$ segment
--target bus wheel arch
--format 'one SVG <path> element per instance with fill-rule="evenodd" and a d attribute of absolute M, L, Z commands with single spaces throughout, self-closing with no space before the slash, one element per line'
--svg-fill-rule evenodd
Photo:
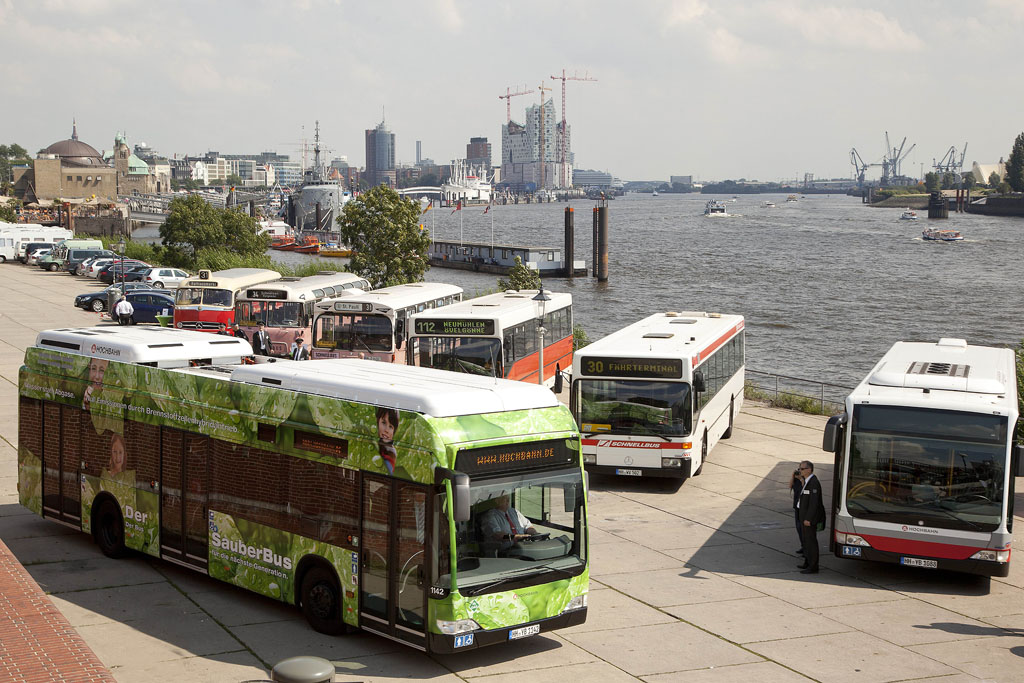
<path fill-rule="evenodd" d="M 721 439 L 727 439 L 731 438 L 733 431 L 735 407 L 735 396 L 732 396 L 730 400 L 729 415 L 729 421 L 728 426 L 724 433 L 722 434 Z"/>
<path fill-rule="evenodd" d="M 693 476 L 699 476 L 702 472 L 703 466 L 707 458 L 708 448 L 708 430 L 705 428 L 702 441 L 701 456 L 701 460 L 700 464 L 693 474 Z"/>
<path fill-rule="evenodd" d="M 295 591 L 295 602 L 301 609 L 307 621 L 316 631 L 329 635 L 339 635 L 348 631 L 342 618 L 343 594 L 339 578 L 334 568 L 324 558 L 309 554 L 301 559 L 296 570 Z"/>
<path fill-rule="evenodd" d="M 95 541 L 103 554 L 112 558 L 120 558 L 126 555 L 124 523 L 120 506 L 112 495 L 108 493 L 102 493 L 93 500 L 92 507 L 92 533 Z"/>

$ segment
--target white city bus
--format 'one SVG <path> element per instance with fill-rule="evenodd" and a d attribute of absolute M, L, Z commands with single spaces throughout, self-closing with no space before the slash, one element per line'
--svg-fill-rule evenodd
<path fill-rule="evenodd" d="M 539 290 L 510 291 L 459 302 L 440 310 L 424 312 L 413 317 L 413 331 L 408 343 L 409 364 L 537 383 L 541 360 L 538 321 L 543 313 L 543 383 L 550 385 L 554 383 L 557 372 L 572 366 L 573 343 L 572 295 L 567 293 L 544 292 L 544 301 L 538 300 Z"/>
<path fill-rule="evenodd" d="M 312 338 L 312 355 L 313 359 L 355 357 L 389 362 L 406 363 L 406 356 L 403 350 L 409 334 L 408 319 L 414 314 L 450 305 L 462 300 L 463 289 L 451 284 L 422 282 L 397 285 L 372 291 L 353 299 L 325 299 L 316 305 L 317 316 Z"/>
<path fill-rule="evenodd" d="M 213 332 L 218 332 L 231 326 L 235 319 L 235 297 L 244 289 L 279 279 L 281 275 L 276 271 L 267 269 L 247 268 L 235 268 L 219 271 L 201 270 L 197 276 L 181 282 L 175 296 L 174 328 Z"/>
<path fill-rule="evenodd" d="M 316 314 L 315 304 L 326 299 L 370 290 L 370 284 L 366 279 L 349 272 L 322 271 L 316 275 L 304 277 L 286 277 L 244 289 L 236 296 L 235 311 L 235 320 L 248 339 L 257 331 L 259 322 L 263 322 L 271 342 L 271 355 L 286 356 L 298 333 L 302 333 L 306 342 L 310 342 L 313 322 Z"/>
<path fill-rule="evenodd" d="M 830 419 L 825 429 L 823 449 L 835 453 L 830 548 L 837 557 L 995 576 L 1008 576 L 1011 547 L 1015 476 L 1021 476 L 1021 447 L 1013 445 L 1013 433 L 1019 415 L 1014 352 L 1009 349 L 968 345 L 963 339 L 940 339 L 937 344 L 897 342 L 846 399 L 845 412 Z"/>
<path fill-rule="evenodd" d="M 711 448 L 722 438 L 731 437 L 734 418 L 742 406 L 744 386 L 744 317 L 701 312 L 668 312 L 649 316 L 575 352 L 570 399 L 572 411 L 583 433 L 584 464 L 592 472 L 630 476 L 683 477 L 699 474 Z"/>

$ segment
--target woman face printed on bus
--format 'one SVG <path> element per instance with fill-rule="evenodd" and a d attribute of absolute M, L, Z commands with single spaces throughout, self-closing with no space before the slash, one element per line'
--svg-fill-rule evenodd
<path fill-rule="evenodd" d="M 90 384 L 86 387 L 83 397 L 83 409 L 89 409 L 92 393 L 101 388 L 104 375 L 109 362 L 107 359 L 92 358 L 89 366 L 88 375 Z"/>
<path fill-rule="evenodd" d="M 122 436 L 118 434 L 113 434 L 111 438 L 111 455 L 108 470 L 110 474 L 114 475 L 119 474 L 124 471 L 126 456 L 126 447 L 125 442 Z"/>

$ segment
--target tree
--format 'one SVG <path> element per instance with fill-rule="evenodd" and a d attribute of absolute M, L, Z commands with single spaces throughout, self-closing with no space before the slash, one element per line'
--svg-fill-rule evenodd
<path fill-rule="evenodd" d="M 517 291 L 524 290 L 540 290 L 542 285 L 541 279 L 538 273 L 523 264 L 520 256 L 515 256 L 514 261 L 514 265 L 510 270 L 508 280 L 498 278 L 498 288 L 502 291 L 513 290 Z"/>
<path fill-rule="evenodd" d="M 231 174 L 227 176 L 225 181 L 225 185 L 233 187 L 239 187 L 243 186 L 244 182 L 242 178 L 236 174 Z"/>
<path fill-rule="evenodd" d="M 951 172 L 948 171 L 943 173 L 941 183 L 942 189 L 953 189 L 955 186 L 955 175 Z"/>
<path fill-rule="evenodd" d="M 962 176 L 963 187 L 966 189 L 972 189 L 976 186 L 976 181 L 973 173 L 969 172 Z"/>
<path fill-rule="evenodd" d="M 988 185 L 993 188 L 997 188 L 1001 181 L 1001 179 L 997 172 L 993 171 L 988 178 Z"/>
<path fill-rule="evenodd" d="M 1016 137 L 1016 138 L 1011 152 L 1005 164 L 1005 175 L 1004 180 L 1009 183 L 1014 192 L 1024 192 L 1024 131 Z"/>
<path fill-rule="evenodd" d="M 16 202 L 6 203 L 0 204 L 0 221 L 11 223 L 17 223 Z"/>
<path fill-rule="evenodd" d="M 376 186 L 345 204 L 337 220 L 341 237 L 354 251 L 349 265 L 353 272 L 365 278 L 376 288 L 421 281 L 428 268 L 429 235 L 420 226 L 420 202 L 401 197 L 397 192 L 385 186 Z"/>
<path fill-rule="evenodd" d="M 262 254 L 269 246 L 269 237 L 258 233 L 255 219 L 239 211 L 218 209 L 212 206 L 200 195 L 174 198 L 170 203 L 168 217 L 159 230 L 165 248 L 164 255 L 169 264 L 188 269 L 194 268 L 200 250 L 225 250 L 246 257 Z"/>
<path fill-rule="evenodd" d="M 930 172 L 925 174 L 925 183 L 926 191 L 931 192 L 940 190 L 941 178 L 938 173 Z"/>
<path fill-rule="evenodd" d="M 0 183 L 9 183 L 12 179 L 11 167 L 14 165 L 31 164 L 31 160 L 28 153 L 24 148 L 17 144 L 0 145 Z"/>

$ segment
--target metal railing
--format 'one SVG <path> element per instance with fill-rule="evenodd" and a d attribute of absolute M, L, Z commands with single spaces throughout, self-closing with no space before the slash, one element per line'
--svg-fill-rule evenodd
<path fill-rule="evenodd" d="M 809 413 L 826 415 L 841 412 L 845 404 L 845 398 L 854 389 L 852 387 L 746 369 L 745 397 L 757 400 L 763 400 L 775 406 L 794 409 Z"/>

